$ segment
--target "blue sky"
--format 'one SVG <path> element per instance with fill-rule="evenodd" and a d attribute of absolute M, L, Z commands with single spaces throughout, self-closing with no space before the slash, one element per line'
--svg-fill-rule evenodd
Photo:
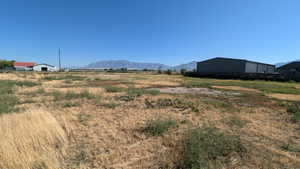
<path fill-rule="evenodd" d="M 201 60 L 218 56 L 247 59 L 257 61 L 273 63 L 300 59 L 300 0 L 294 0 L 25 0 L 0 0 L 0 58 L 27 61 L 44 62 L 57 65 L 57 48 L 62 48 L 62 60 L 64 66 L 77 65 L 84 65 L 97 60 L 125 59 L 133 61 L 150 62 L 158 62 L 172 65 L 184 63 L 194 60 Z"/>

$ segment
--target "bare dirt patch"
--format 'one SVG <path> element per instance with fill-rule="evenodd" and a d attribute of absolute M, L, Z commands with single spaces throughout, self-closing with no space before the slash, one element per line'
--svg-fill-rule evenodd
<path fill-rule="evenodd" d="M 253 92 L 257 93 L 261 93 L 261 91 L 256 89 L 248 88 L 237 86 L 212 86 L 213 88 L 220 89 L 231 90 L 238 91 Z"/>
<path fill-rule="evenodd" d="M 288 94 L 282 94 L 277 93 L 273 94 L 268 94 L 267 96 L 278 99 L 283 100 L 296 101 L 300 101 L 300 95 Z"/>
<path fill-rule="evenodd" d="M 225 94 L 234 95 L 239 95 L 239 93 L 225 92 L 212 89 L 206 88 L 195 88 L 177 87 L 169 87 L 167 88 L 153 88 L 150 90 L 158 90 L 162 93 L 166 93 L 181 94 L 196 94 L 213 95 L 215 96 L 220 95 L 227 95 Z"/>

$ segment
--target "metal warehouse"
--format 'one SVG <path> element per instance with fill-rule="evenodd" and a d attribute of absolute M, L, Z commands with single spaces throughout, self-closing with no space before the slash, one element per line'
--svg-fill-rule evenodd
<path fill-rule="evenodd" d="M 299 82 L 300 82 L 300 61 L 294 61 L 279 67 L 277 69 L 280 73 L 280 74 L 284 76 L 286 80 L 293 80 Z"/>
<path fill-rule="evenodd" d="M 293 71 L 300 72 L 300 61 L 293 61 L 295 62 L 291 62 L 282 66 L 278 67 L 278 69 L 280 72 L 287 71 Z"/>
<path fill-rule="evenodd" d="M 54 66 L 47 64 L 46 64 L 42 63 L 44 64 L 39 64 L 34 66 L 33 69 L 35 71 L 50 71 L 48 72 L 58 71 L 58 69 Z"/>
<path fill-rule="evenodd" d="M 197 62 L 197 73 L 203 75 L 214 75 L 218 74 L 223 75 L 228 75 L 249 74 L 271 74 L 275 73 L 275 65 L 268 64 L 251 61 L 240 59 L 224 58 L 219 57 L 211 59 L 200 62 Z"/>

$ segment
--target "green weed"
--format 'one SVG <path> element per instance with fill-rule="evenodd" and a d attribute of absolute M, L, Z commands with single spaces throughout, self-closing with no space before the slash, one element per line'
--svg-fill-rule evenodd
<path fill-rule="evenodd" d="M 187 133 L 184 139 L 184 145 L 183 160 L 184 168 L 193 169 L 215 168 L 219 168 L 225 164 L 229 157 L 233 154 L 237 154 L 241 157 L 244 157 L 245 153 L 247 153 L 247 149 L 242 143 L 239 137 L 234 135 L 228 135 L 223 133 L 214 127 L 207 126 L 203 127 L 194 129 L 190 129 Z"/>
<path fill-rule="evenodd" d="M 113 93 L 121 92 L 124 90 L 122 88 L 113 86 L 105 86 L 107 87 L 103 87 L 105 88 L 106 92 Z"/>
<path fill-rule="evenodd" d="M 145 126 L 146 127 L 142 128 L 142 132 L 149 134 L 153 136 L 156 136 L 161 135 L 167 131 L 172 127 L 176 126 L 177 124 L 178 123 L 174 120 L 166 120 L 158 118 L 159 119 L 151 120 L 147 121 Z"/>

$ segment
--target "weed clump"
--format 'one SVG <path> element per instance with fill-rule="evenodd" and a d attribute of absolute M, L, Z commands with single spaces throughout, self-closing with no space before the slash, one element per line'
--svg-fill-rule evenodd
<path fill-rule="evenodd" d="M 159 108 L 172 107 L 177 109 L 184 110 L 190 109 L 194 112 L 199 112 L 198 105 L 193 102 L 180 99 L 176 98 L 177 99 L 172 99 L 166 98 L 168 99 L 159 99 L 156 101 L 151 101 L 147 99 L 145 100 L 145 104 L 147 108 Z"/>
<path fill-rule="evenodd" d="M 108 86 L 104 87 L 106 91 L 106 92 L 113 93 L 122 92 L 123 90 L 123 89 L 118 87 L 112 86 Z"/>
<path fill-rule="evenodd" d="M 237 155 L 243 158 L 247 152 L 246 147 L 242 143 L 238 136 L 224 134 L 214 127 L 206 126 L 201 128 L 191 129 L 188 131 L 184 139 L 184 143 L 183 162 L 184 168 L 192 169 L 215 168 L 220 168 L 220 166 L 224 166 L 229 160 L 232 155 Z"/>
<path fill-rule="evenodd" d="M 97 96 L 90 93 L 89 91 L 85 90 L 78 93 L 74 93 L 76 92 L 69 91 L 66 93 L 65 93 L 58 91 L 54 91 L 51 93 L 54 98 L 54 101 L 68 100 L 79 99 L 93 99 L 97 98 Z"/>
<path fill-rule="evenodd" d="M 172 127 L 174 127 L 178 124 L 177 123 L 175 120 L 167 119 L 169 120 L 159 119 L 161 118 L 147 121 L 145 126 L 142 130 L 142 132 L 149 134 L 153 136 L 157 136 L 161 135 L 166 132 Z"/>
<path fill-rule="evenodd" d="M 231 116 L 225 119 L 224 120 L 224 121 L 228 126 L 233 127 L 243 128 L 248 122 L 247 120 L 242 120 L 240 117 L 236 116 Z"/>
<path fill-rule="evenodd" d="M 297 123 L 300 122 L 300 103 L 296 103 L 292 105 L 287 108 L 287 112 L 291 115 L 291 120 L 293 123 Z"/>

